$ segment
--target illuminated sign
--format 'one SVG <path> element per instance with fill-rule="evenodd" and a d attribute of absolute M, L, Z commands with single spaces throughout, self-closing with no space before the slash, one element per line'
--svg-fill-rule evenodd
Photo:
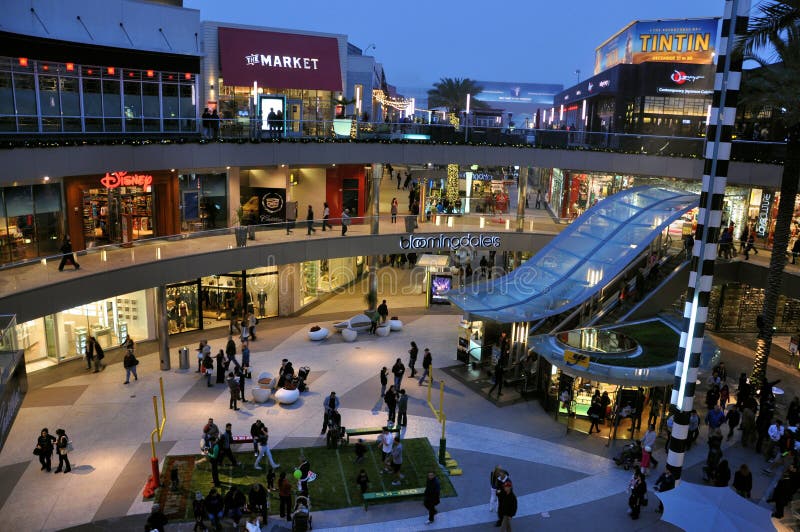
<path fill-rule="evenodd" d="M 687 82 L 693 83 L 698 80 L 705 79 L 705 76 L 699 75 L 687 75 L 684 71 L 674 70 L 670 77 L 673 82 L 679 85 L 682 85 Z"/>
<path fill-rule="evenodd" d="M 569 366 L 580 366 L 587 369 L 589 368 L 590 361 L 590 357 L 586 355 L 576 353 L 572 351 L 568 351 L 564 350 L 564 357 L 565 363 Z"/>
<path fill-rule="evenodd" d="M 614 35 L 596 49 L 594 74 L 597 74 L 618 64 L 638 64 L 646 62 L 669 62 L 689 64 L 709 64 L 713 62 L 718 23 L 716 18 L 639 21 L 633 22 Z"/>
<path fill-rule="evenodd" d="M 763 237 L 767 235 L 769 224 L 769 218 L 772 199 L 772 193 L 764 191 L 762 194 L 759 211 L 759 214 L 756 227 L 756 232 L 759 236 Z"/>
<path fill-rule="evenodd" d="M 484 248 L 491 247 L 498 248 L 502 242 L 500 236 L 480 235 L 474 235 L 468 233 L 463 235 L 447 235 L 441 234 L 437 236 L 420 236 L 410 235 L 400 237 L 400 248 L 404 250 L 422 249 L 445 248 L 455 250 L 468 247 L 479 248 Z"/>
<path fill-rule="evenodd" d="M 130 174 L 124 171 L 118 171 L 116 172 L 106 173 L 105 175 L 100 181 L 103 186 L 108 189 L 114 189 L 123 186 L 137 186 L 149 190 L 153 180 L 153 176 L 148 174 Z"/>

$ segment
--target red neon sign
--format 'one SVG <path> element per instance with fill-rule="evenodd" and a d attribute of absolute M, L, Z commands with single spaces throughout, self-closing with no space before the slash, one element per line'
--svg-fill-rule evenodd
<path fill-rule="evenodd" d="M 123 186 L 138 186 L 149 190 L 153 180 L 153 176 L 148 174 L 129 174 L 125 171 L 118 171 L 116 172 L 106 173 L 104 177 L 100 180 L 101 184 L 108 189 L 114 189 Z"/>

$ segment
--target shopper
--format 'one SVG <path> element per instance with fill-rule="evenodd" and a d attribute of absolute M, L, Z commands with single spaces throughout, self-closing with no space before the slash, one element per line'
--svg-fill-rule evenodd
<path fill-rule="evenodd" d="M 204 372 L 203 364 L 204 356 L 204 348 L 207 342 L 206 340 L 201 340 L 199 346 L 196 351 L 197 351 L 198 368 L 197 372 L 203 374 Z"/>
<path fill-rule="evenodd" d="M 381 400 L 384 396 L 388 382 L 388 375 L 389 371 L 388 371 L 387 367 L 383 366 L 381 370 L 379 378 L 380 378 L 381 390 L 380 394 Z"/>
<path fill-rule="evenodd" d="M 249 340 L 255 341 L 257 340 L 255 332 L 256 326 L 258 321 L 254 313 L 250 312 L 248 315 Z"/>
<path fill-rule="evenodd" d="M 355 481 L 359 487 L 362 495 L 368 490 L 369 479 L 365 469 L 362 468 L 358 474 Z"/>
<path fill-rule="evenodd" d="M 597 434 L 601 432 L 599 427 L 600 415 L 600 405 L 599 401 L 592 403 L 587 411 L 587 413 L 590 419 L 590 428 L 589 433 L 590 435 L 596 430 Z"/>
<path fill-rule="evenodd" d="M 390 426 L 394 425 L 395 421 L 396 414 L 397 400 L 397 391 L 394 385 L 391 385 L 387 391 L 384 396 L 384 401 L 387 406 L 388 412 L 388 417 L 387 424 Z"/>
<path fill-rule="evenodd" d="M 502 394 L 502 389 L 503 385 L 504 375 L 505 357 L 501 355 L 495 365 L 494 372 L 494 383 L 490 389 L 487 395 L 491 396 L 492 391 L 497 387 L 498 391 L 497 397 L 499 398 Z"/>
<path fill-rule="evenodd" d="M 211 488 L 205 500 L 205 510 L 215 530 L 221 530 L 221 520 L 224 516 L 224 504 L 222 496 L 217 492 L 218 482 L 217 480 L 214 487 Z"/>
<path fill-rule="evenodd" d="M 517 498 L 513 491 L 512 483 L 507 481 L 503 485 L 503 490 L 504 494 L 499 503 L 499 513 L 502 517 L 500 530 L 504 532 L 511 532 L 511 519 L 516 515 L 517 509 Z"/>
<path fill-rule="evenodd" d="M 94 343 L 87 339 L 85 350 L 85 355 L 87 366 L 87 371 L 90 371 L 92 369 L 94 357 Z"/>
<path fill-rule="evenodd" d="M 104 358 L 104 350 L 100 344 L 94 336 L 89 335 L 87 342 L 87 349 L 89 352 L 93 352 L 94 368 L 94 372 L 97 373 L 105 369 L 106 365 L 102 361 Z"/>
<path fill-rule="evenodd" d="M 237 352 L 236 347 L 235 341 L 233 340 L 232 335 L 229 335 L 226 345 L 225 350 L 225 354 L 227 358 L 226 365 L 226 369 L 232 361 L 235 365 L 239 365 L 235 358 L 236 352 Z"/>
<path fill-rule="evenodd" d="M 133 374 L 135 380 L 138 380 L 138 377 L 136 368 L 139 363 L 138 359 L 135 357 L 133 349 L 128 349 L 126 354 L 123 360 L 123 366 L 125 370 L 126 374 L 126 381 L 123 383 L 128 385 L 129 381 L 130 375 Z"/>
<path fill-rule="evenodd" d="M 665 492 L 674 489 L 675 485 L 675 480 L 670 469 L 666 467 L 664 471 L 654 484 L 654 488 L 656 492 Z M 660 513 L 663 513 L 663 503 L 659 502 L 659 507 L 657 511 Z"/>
<path fill-rule="evenodd" d="M 377 308 L 377 313 L 380 317 L 380 321 L 382 324 L 387 322 L 389 312 L 386 300 L 384 299 L 381 304 Z"/>
<path fill-rule="evenodd" d="M 309 236 L 313 233 L 316 233 L 316 229 L 314 227 L 314 214 L 312 206 L 308 204 L 307 217 L 307 236 Z"/>
<path fill-rule="evenodd" d="M 242 368 L 243 372 L 247 378 L 250 378 L 250 357 L 249 340 L 241 343 L 242 361 Z"/>
<path fill-rule="evenodd" d="M 225 357 L 224 353 L 222 349 L 220 349 L 217 354 L 215 358 L 216 372 L 216 384 L 225 384 Z"/>
<path fill-rule="evenodd" d="M 423 373 L 419 379 L 418 383 L 421 387 L 423 385 L 426 378 L 430 376 L 432 382 L 432 355 L 429 349 L 425 347 L 424 354 L 422 364 Z"/>
<path fill-rule="evenodd" d="M 402 379 L 405 372 L 405 367 L 402 362 L 400 358 L 397 358 L 395 363 L 392 368 L 392 372 L 394 376 L 394 388 L 399 389 L 402 384 Z"/>
<path fill-rule="evenodd" d="M 76 270 L 80 269 L 80 265 L 76 261 L 74 257 L 73 250 L 71 242 L 69 235 L 66 235 L 63 242 L 62 246 L 60 247 L 60 251 L 62 255 L 60 263 L 58 267 L 59 271 L 63 271 L 65 265 L 70 264 L 74 266 Z"/>
<path fill-rule="evenodd" d="M 240 400 L 244 403 L 248 402 L 245 397 L 245 387 L 246 381 L 244 372 L 242 368 L 237 366 L 234 371 L 235 378 L 237 379 L 239 396 Z"/>
<path fill-rule="evenodd" d="M 408 366 L 411 371 L 410 378 L 414 378 L 416 374 L 415 366 L 417 359 L 419 350 L 416 343 L 412 340 L 410 343 L 411 348 L 409 350 L 409 361 Z"/>
<path fill-rule="evenodd" d="M 390 211 L 391 213 L 391 223 L 396 223 L 397 216 L 398 212 L 398 201 L 396 197 L 392 198 Z"/>
<path fill-rule="evenodd" d="M 427 474 L 427 478 L 423 502 L 425 507 L 428 511 L 428 519 L 427 524 L 433 524 L 435 515 L 437 512 L 436 507 L 440 501 L 440 485 L 438 479 L 433 471 L 429 471 Z"/>
<path fill-rule="evenodd" d="M 211 467 L 212 481 L 215 487 L 220 487 L 221 485 L 218 474 L 218 467 L 221 460 L 220 454 L 221 452 L 221 446 L 218 438 L 214 436 L 210 436 L 207 457 Z M 208 508 L 209 498 L 214 490 L 212 489 L 209 493 L 209 497 L 206 498 L 206 506 L 209 513 L 209 518 L 213 520 L 211 512 Z"/>
<path fill-rule="evenodd" d="M 737 428 L 740 422 L 741 418 L 741 414 L 739 408 L 737 404 L 732 404 L 730 409 L 725 417 L 729 428 L 729 432 L 727 438 L 729 440 L 733 437 L 735 429 Z"/>
<path fill-rule="evenodd" d="M 342 212 L 341 225 L 342 227 L 341 232 L 342 236 L 346 235 L 348 227 L 351 222 L 350 212 L 347 208 Z"/>
<path fill-rule="evenodd" d="M 497 495 L 500 488 L 499 479 L 503 472 L 501 465 L 496 465 L 490 474 L 490 491 L 489 512 L 498 512 L 498 499 Z"/>
<path fill-rule="evenodd" d="M 266 456 L 272 469 L 276 469 L 280 467 L 280 464 L 275 463 L 271 451 L 269 444 L 269 437 L 268 428 L 262 424 L 256 441 L 259 447 L 259 451 L 254 464 L 255 469 L 259 470 L 263 469 L 259 465 L 262 458 Z"/>
<path fill-rule="evenodd" d="M 643 448 L 650 448 L 649 455 L 649 462 L 653 468 L 657 468 L 658 462 L 652 455 L 654 450 L 657 437 L 657 433 L 655 429 L 655 425 L 650 424 L 641 441 L 641 443 Z"/>
<path fill-rule="evenodd" d="M 34 452 L 38 457 L 41 466 L 41 470 L 51 472 L 51 465 L 52 455 L 54 448 L 54 444 L 58 439 L 50 434 L 47 428 L 43 428 L 40 433 L 40 435 L 37 440 L 37 444 Z"/>
<path fill-rule="evenodd" d="M 392 483 L 392 486 L 399 486 L 404 475 L 400 473 L 403 461 L 403 447 L 401 441 L 398 439 L 394 439 L 391 457 L 391 466 L 395 479 Z"/>
<path fill-rule="evenodd" d="M 232 518 L 237 530 L 247 502 L 245 495 L 241 492 L 236 484 L 233 484 L 229 489 L 225 496 L 224 501 L 225 511 L 226 515 Z"/>
<path fill-rule="evenodd" d="M 387 459 L 389 457 L 393 447 L 394 437 L 387 427 L 383 427 L 382 433 L 377 437 L 377 443 L 381 450 L 382 454 L 383 472 L 390 472 L 386 465 Z"/>
<path fill-rule="evenodd" d="M 408 396 L 406 393 L 405 389 L 400 389 L 399 395 L 397 403 L 398 411 L 398 417 L 397 422 L 399 427 L 403 428 L 407 426 L 407 418 Z"/>
<path fill-rule="evenodd" d="M 235 411 L 239 410 L 237 402 L 240 393 L 239 384 L 239 380 L 234 374 L 234 372 L 229 372 L 228 376 L 226 381 L 229 389 L 230 397 L 229 404 L 229 408 Z"/>
<path fill-rule="evenodd" d="M 647 488 L 645 478 L 640 469 L 635 467 L 634 474 L 629 486 L 629 513 L 632 519 L 638 519 L 640 514 L 641 507 L 646 497 Z"/>
<path fill-rule="evenodd" d="M 211 356 L 209 352 L 206 352 L 202 361 L 202 367 L 204 372 L 207 379 L 207 387 L 213 387 L 211 380 L 214 373 L 214 361 Z"/>
<path fill-rule="evenodd" d="M 64 429 L 60 428 L 56 430 L 56 449 L 59 460 L 59 463 L 55 473 L 61 473 L 59 472 L 69 473 L 71 470 L 71 466 L 68 455 L 69 449 L 70 441 Z"/>
<path fill-rule="evenodd" d="M 220 451 L 219 460 L 219 464 L 222 465 L 224 458 L 227 457 L 230 461 L 232 466 L 237 467 L 240 465 L 232 451 L 233 438 L 232 429 L 232 423 L 227 423 L 225 427 L 225 432 L 222 433 L 219 439 Z"/>
<path fill-rule="evenodd" d="M 322 231 L 324 232 L 326 231 L 326 227 L 332 231 L 333 228 L 329 221 L 330 215 L 330 209 L 327 202 L 324 202 L 323 210 L 323 214 Z"/>
<path fill-rule="evenodd" d="M 155 531 L 164 532 L 168 520 L 164 513 L 162 512 L 160 504 L 154 503 L 151 509 L 151 513 L 149 514 L 145 524 L 145 529 L 151 532 Z"/>
<path fill-rule="evenodd" d="M 739 495 L 747 499 L 750 499 L 752 488 L 752 475 L 747 464 L 742 464 L 735 474 L 734 473 L 733 487 Z"/>
<path fill-rule="evenodd" d="M 285 517 L 287 521 L 291 521 L 292 503 L 292 489 L 291 484 L 286 477 L 286 472 L 281 472 L 278 480 L 279 502 L 279 514 L 281 518 Z"/>
<path fill-rule="evenodd" d="M 262 421 L 258 418 L 251 426 L 250 430 L 250 434 L 253 440 L 254 456 L 258 457 L 259 451 L 259 438 L 262 434 L 265 428 L 265 426 Z"/>
<path fill-rule="evenodd" d="M 340 406 L 340 401 L 336 395 L 335 391 L 332 391 L 329 396 L 325 398 L 323 402 L 324 412 L 324 416 L 322 429 L 320 434 L 325 434 L 327 431 L 332 414 L 333 415 L 334 411 L 338 411 Z"/>
<path fill-rule="evenodd" d="M 783 519 L 784 507 L 791 501 L 794 494 L 797 489 L 798 483 L 798 473 L 794 464 L 790 464 L 779 481 L 774 489 L 771 499 L 768 499 L 768 502 L 775 502 L 775 509 L 771 516 L 779 519 Z"/>

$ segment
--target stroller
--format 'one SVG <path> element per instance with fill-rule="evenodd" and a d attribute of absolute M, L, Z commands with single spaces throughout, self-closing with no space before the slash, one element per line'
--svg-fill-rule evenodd
<path fill-rule="evenodd" d="M 642 450 L 641 441 L 635 440 L 624 446 L 620 454 L 613 458 L 616 465 L 621 466 L 626 470 L 629 470 L 633 465 L 641 460 L 642 456 Z"/>
<path fill-rule="evenodd" d="M 310 510 L 310 503 L 309 498 L 301 495 L 296 498 L 294 510 L 291 516 L 292 518 L 292 532 L 305 532 L 312 529 L 312 518 Z"/>
<path fill-rule="evenodd" d="M 296 379 L 295 378 L 296 388 L 301 392 L 308 391 L 308 387 L 305 382 L 310 372 L 310 367 L 304 366 L 299 369 Z"/>

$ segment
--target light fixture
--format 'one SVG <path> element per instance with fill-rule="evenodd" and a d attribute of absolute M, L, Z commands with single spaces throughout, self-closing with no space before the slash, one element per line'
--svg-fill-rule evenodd
<path fill-rule="evenodd" d="M 70 72 L 74 71 L 74 63 L 68 63 L 70 62 L 66 63 L 66 70 Z"/>
<path fill-rule="evenodd" d="M 146 74 L 148 78 L 153 78 L 154 76 L 154 71 L 152 70 L 148 70 L 147 69 Z"/>
<path fill-rule="evenodd" d="M 191 73 L 185 73 L 184 75 L 184 79 L 186 80 L 190 80 L 191 78 Z"/>
<path fill-rule="evenodd" d="M 44 176 L 43 179 L 44 183 L 49 182 L 50 178 L 49 176 Z"/>
<path fill-rule="evenodd" d="M 176 169 L 172 168 L 169 170 L 174 173 L 176 171 L 174 170 Z"/>
<path fill-rule="evenodd" d="M 20 57 L 19 60 L 19 65 L 23 67 L 28 67 L 28 58 L 24 57 Z"/>
<path fill-rule="evenodd" d="M 115 73 L 115 68 L 113 67 L 107 67 L 107 74 L 110 75 L 114 75 Z"/>
<path fill-rule="evenodd" d="M 230 166 L 226 166 L 226 170 L 230 170 L 231 167 Z"/>

